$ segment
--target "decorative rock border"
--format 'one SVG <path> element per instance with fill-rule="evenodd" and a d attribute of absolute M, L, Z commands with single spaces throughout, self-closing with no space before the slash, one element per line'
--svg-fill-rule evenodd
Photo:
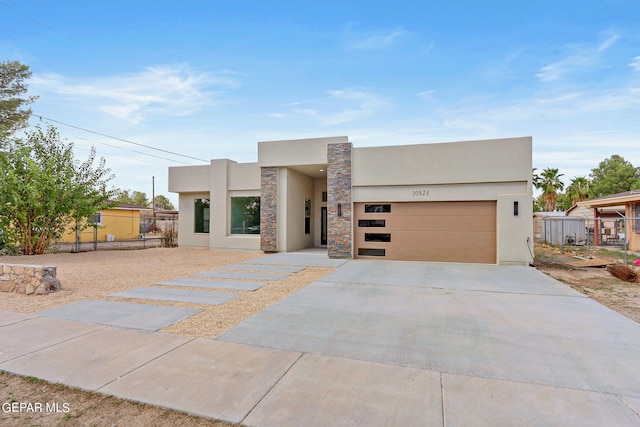
<path fill-rule="evenodd" d="M 46 294 L 56 291 L 61 290 L 60 281 L 56 277 L 57 267 L 53 266 L 22 265 L 16 264 L 0 264 L 0 291 L 5 292 L 12 292 L 20 294 Z"/>

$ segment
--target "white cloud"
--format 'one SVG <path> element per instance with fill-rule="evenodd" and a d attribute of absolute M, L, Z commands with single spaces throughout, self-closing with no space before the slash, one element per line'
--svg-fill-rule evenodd
<path fill-rule="evenodd" d="M 149 115 L 187 116 L 195 112 L 211 101 L 213 94 L 208 89 L 212 87 L 233 88 L 240 86 L 231 73 L 225 72 L 215 75 L 195 72 L 185 65 L 172 66 L 162 65 L 147 68 L 138 73 L 89 79 L 74 79 L 55 74 L 47 74 L 36 76 L 32 79 L 32 84 L 41 92 L 48 92 L 64 96 L 68 99 L 73 99 L 80 104 L 87 104 L 113 117 L 135 124 L 142 122 Z"/>
<path fill-rule="evenodd" d="M 411 33 L 401 28 L 397 28 L 393 30 L 389 31 L 363 33 L 354 31 L 352 26 L 350 26 L 347 31 L 346 38 L 347 38 L 346 45 L 349 50 L 364 50 L 371 51 L 388 49 L 389 48 L 403 38 L 407 37 Z"/>
<path fill-rule="evenodd" d="M 312 104 L 310 108 L 299 108 L 295 110 L 296 113 L 305 115 L 316 118 L 324 125 L 335 125 L 355 121 L 373 115 L 386 105 L 386 101 L 376 94 L 355 89 L 349 88 L 348 89 L 332 90 L 325 92 L 329 96 L 313 101 L 305 101 L 304 104 Z"/>
<path fill-rule="evenodd" d="M 437 92 L 434 90 L 425 90 L 427 91 L 422 91 L 417 93 L 417 96 L 423 100 L 430 102 L 435 102 L 435 99 L 434 94 Z"/>
<path fill-rule="evenodd" d="M 636 56 L 628 65 L 634 69 L 635 71 L 639 71 L 640 73 L 640 56 Z"/>
<path fill-rule="evenodd" d="M 546 82 L 554 81 L 564 78 L 568 73 L 585 69 L 590 68 L 597 65 L 601 62 L 602 54 L 613 46 L 620 37 L 615 34 L 608 36 L 605 40 L 598 44 L 580 44 L 567 46 L 570 53 L 565 57 L 542 67 L 536 75 L 541 81 Z"/>

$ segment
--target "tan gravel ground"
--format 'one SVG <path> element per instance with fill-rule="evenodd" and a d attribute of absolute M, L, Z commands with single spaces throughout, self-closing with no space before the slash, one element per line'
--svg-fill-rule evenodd
<path fill-rule="evenodd" d="M 174 248 L 154 248 L 141 250 L 125 250 L 71 253 L 56 253 L 37 256 L 0 256 L 0 263 L 48 265 L 57 267 L 57 275 L 64 290 L 46 295 L 22 295 L 0 292 L 0 310 L 29 313 L 86 299 L 100 299 L 196 308 L 205 311 L 168 327 L 161 331 L 206 338 L 215 337 L 238 323 L 288 295 L 302 288 L 330 272 L 334 269 L 311 267 L 280 280 L 271 282 L 266 286 L 255 291 L 192 289 L 202 291 L 228 292 L 240 294 L 237 298 L 217 306 L 200 304 L 107 297 L 111 293 L 139 287 L 149 287 L 158 282 L 180 277 L 187 277 L 199 272 L 217 269 L 221 267 L 264 256 L 257 253 L 227 252 L 214 252 L 204 249 Z M 175 289 L 190 289 L 182 286 Z"/>

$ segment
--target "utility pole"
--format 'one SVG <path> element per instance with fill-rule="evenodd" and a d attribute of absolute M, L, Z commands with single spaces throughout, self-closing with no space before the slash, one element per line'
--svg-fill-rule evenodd
<path fill-rule="evenodd" d="M 155 176 L 152 176 L 152 215 L 153 227 L 155 231 L 156 225 L 156 220 L 155 201 Z"/>

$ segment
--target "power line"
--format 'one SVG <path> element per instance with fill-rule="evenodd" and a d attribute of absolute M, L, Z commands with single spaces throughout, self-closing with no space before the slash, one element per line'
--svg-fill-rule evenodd
<path fill-rule="evenodd" d="M 140 151 L 129 149 L 119 146 L 99 141 L 93 141 L 93 142 L 122 150 L 132 151 L 131 152 L 148 156 L 176 163 L 180 163 L 180 164 L 192 166 L 192 164 L 168 158 L 147 153 Z M 77 136 L 72 136 L 72 138 L 81 139 L 90 142 L 92 142 L 84 138 Z"/>
<path fill-rule="evenodd" d="M 3 1 L 0 1 L 0 5 L 1 5 L 11 10 L 16 13 L 21 15 L 34 22 L 48 29 L 53 31 L 57 31 L 56 29 L 43 22 L 38 20 L 27 14 L 9 5 Z"/>
<path fill-rule="evenodd" d="M 31 115 L 47 121 L 60 124 L 66 126 L 97 135 L 116 140 L 130 144 L 140 146 L 149 149 L 167 153 L 173 155 L 200 161 L 205 162 L 209 162 L 209 160 L 194 157 L 158 148 L 135 142 L 117 137 L 112 136 L 70 124 L 35 114 Z"/>
<path fill-rule="evenodd" d="M 160 159 L 169 161 L 175 163 L 179 163 L 185 165 L 192 166 L 193 164 L 180 161 L 173 159 L 168 158 L 147 153 L 140 151 L 129 149 L 119 146 L 111 144 L 106 143 L 101 141 L 93 141 L 93 142 L 122 150 L 131 151 L 131 152 Z M 80 139 L 91 142 L 85 138 L 77 136 L 72 136 L 72 138 Z M 21 122 L 7 118 L 2 119 L 13 122 L 18 124 Z M 3 141 L 4 142 L 10 141 L 8 138 L 4 138 Z M 36 117 L 41 117 L 40 115 Z"/>

